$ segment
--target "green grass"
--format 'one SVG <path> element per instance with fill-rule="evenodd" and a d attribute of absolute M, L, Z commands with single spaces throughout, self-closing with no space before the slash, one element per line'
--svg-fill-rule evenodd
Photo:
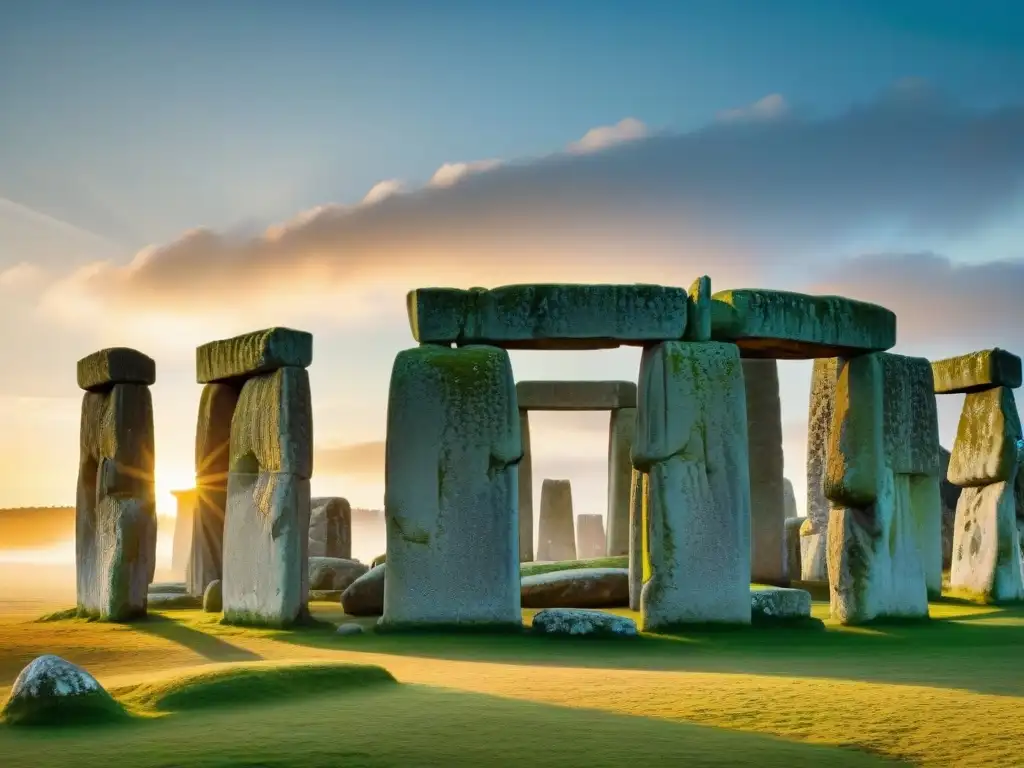
<path fill-rule="evenodd" d="M 624 555 L 580 560 L 548 562 L 537 562 L 521 563 L 520 568 L 520 575 L 523 577 L 564 570 L 572 570 L 586 568 L 628 568 L 628 556 Z"/>
<path fill-rule="evenodd" d="M 530 635 L 367 634 L 339 637 L 329 623 L 286 630 L 232 627 L 201 611 L 176 611 L 127 625 L 71 620 L 43 623 L 0 616 L 0 695 L 25 663 L 47 651 L 84 665 L 134 713 L 151 715 L 101 729 L 0 729 L 0 764 L 49 768 L 117 758 L 126 766 L 327 766 L 510 765 L 553 766 L 645 764 L 728 765 L 874 765 L 890 759 L 922 765 L 1005 766 L 1024 764 L 1023 676 L 1024 609 L 943 601 L 932 604 L 930 622 L 845 629 L 825 620 L 817 632 L 785 627 L 716 633 L 690 629 L 675 635 L 645 635 L 634 641 L 535 638 Z M 376 665 L 401 683 L 368 684 L 357 672 L 340 672 L 339 664 Z M 328 622 L 355 621 L 372 630 L 375 619 L 348 619 L 335 604 L 314 604 L 313 615 Z M 827 605 L 819 602 L 813 608 L 816 619 L 827 619 Z"/>

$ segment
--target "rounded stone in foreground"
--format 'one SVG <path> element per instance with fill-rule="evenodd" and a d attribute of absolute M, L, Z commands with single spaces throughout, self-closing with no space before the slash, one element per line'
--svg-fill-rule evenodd
<path fill-rule="evenodd" d="M 43 655 L 30 662 L 20 673 L 13 684 L 9 698 L 0 714 L 8 725 L 74 725 L 86 722 L 98 722 L 127 717 L 126 713 L 118 702 L 85 670 L 55 655 Z"/>
<path fill-rule="evenodd" d="M 203 595 L 203 608 L 204 612 L 213 613 L 217 613 L 221 612 L 223 608 L 222 591 L 222 584 L 220 580 L 213 580 L 207 586 Z"/>
<path fill-rule="evenodd" d="M 341 595 L 341 604 L 345 613 L 352 616 L 378 616 L 383 613 L 384 593 L 386 570 L 386 565 L 382 564 L 372 568 L 349 585 Z"/>
<path fill-rule="evenodd" d="M 364 628 L 360 625 L 355 623 L 345 623 L 338 626 L 336 633 L 341 636 L 359 635 L 365 632 Z"/>
<path fill-rule="evenodd" d="M 593 637 L 638 637 L 637 625 L 632 619 L 594 610 L 554 608 L 540 611 L 534 617 L 531 629 L 533 633 L 538 634 L 562 636 Z"/>
<path fill-rule="evenodd" d="M 801 589 L 772 587 L 774 588 L 751 589 L 751 601 L 752 621 L 777 621 L 791 619 L 806 619 L 811 617 L 811 596 L 809 592 Z"/>

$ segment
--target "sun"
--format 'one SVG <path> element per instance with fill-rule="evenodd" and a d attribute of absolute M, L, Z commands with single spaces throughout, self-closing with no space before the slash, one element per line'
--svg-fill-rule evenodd
<path fill-rule="evenodd" d="M 155 486 L 157 514 L 176 517 L 177 501 L 172 492 L 182 490 L 186 490 L 195 487 L 195 473 L 191 466 L 170 465 L 158 465 L 155 472 Z"/>

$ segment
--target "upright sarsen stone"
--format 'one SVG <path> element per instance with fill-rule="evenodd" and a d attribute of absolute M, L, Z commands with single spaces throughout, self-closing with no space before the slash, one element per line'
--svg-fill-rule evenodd
<path fill-rule="evenodd" d="M 519 530 L 517 518 L 518 463 L 522 456 L 518 410 L 510 361 L 507 352 L 490 346 L 469 346 L 458 349 L 426 345 L 398 353 L 392 371 L 389 397 L 385 484 L 385 512 L 387 528 L 387 572 L 382 627 L 438 625 L 472 625 L 521 626 L 519 563 Z"/>
<path fill-rule="evenodd" d="M 668 342 L 644 349 L 641 363 L 637 428 L 632 460 L 637 469 L 650 474 L 647 500 L 649 579 L 642 589 L 641 608 L 644 630 L 657 630 L 688 623 L 749 623 L 751 618 L 750 585 L 750 497 L 746 402 L 739 352 L 735 344 Z"/>
<path fill-rule="evenodd" d="M 966 394 L 948 469 L 948 481 L 963 488 L 1013 481 L 1016 475 L 1019 449 L 1017 442 L 1022 438 L 1022 428 L 1012 390 L 1006 387 L 997 388 Z"/>
<path fill-rule="evenodd" d="M 210 582 L 222 579 L 225 511 L 227 503 L 227 484 L 230 458 L 229 447 L 232 421 L 240 394 L 240 384 L 211 383 L 205 385 L 201 391 L 197 422 L 195 445 L 196 497 L 194 510 L 190 556 L 186 572 L 186 582 L 189 594 L 201 598 Z"/>
<path fill-rule="evenodd" d="M 537 560 L 542 561 L 563 561 L 576 559 L 575 529 L 570 480 L 561 479 L 545 479 L 542 484 L 538 537 Z"/>
<path fill-rule="evenodd" d="M 76 569 L 78 610 L 81 614 L 116 621 L 125 620 L 146 615 L 148 587 L 155 570 L 156 525 L 154 479 L 154 433 L 151 395 L 146 384 L 109 382 L 104 387 L 87 391 L 83 399 L 80 434 L 80 457 L 76 507 Z M 83 383 L 95 384 L 97 377 L 87 377 Z M 117 366 L 112 364 L 105 371 L 116 374 Z M 91 367 L 79 364 L 80 380 L 83 368 Z"/>
<path fill-rule="evenodd" d="M 629 571 L 629 606 L 631 610 L 639 611 L 642 586 L 645 580 L 645 554 L 647 538 L 644 528 L 644 509 L 647 486 L 647 475 L 634 469 L 632 475 L 630 510 L 630 534 L 628 567 Z"/>
<path fill-rule="evenodd" d="M 350 559 L 352 546 L 351 508 L 347 499 L 340 497 L 318 497 L 311 500 L 308 553 L 310 557 L 320 557 Z"/>
<path fill-rule="evenodd" d="M 985 486 L 965 488 L 958 503 L 950 583 L 952 589 L 996 602 L 1017 601 L 1024 600 L 1024 562 L 1022 558 L 1019 525 L 1013 482 L 1003 481 Z"/>
<path fill-rule="evenodd" d="M 308 589 L 308 533 L 310 510 L 309 479 L 312 473 L 312 412 L 308 374 L 303 368 L 287 367 L 251 378 L 243 385 L 231 424 L 230 455 L 224 535 L 223 604 L 225 622 L 285 627 L 305 618 Z"/>
<path fill-rule="evenodd" d="M 822 358 L 814 360 L 809 400 L 807 451 L 807 500 L 806 507 L 807 519 L 800 530 L 802 581 L 823 582 L 828 580 L 827 559 L 827 533 L 831 505 L 824 491 L 824 484 L 832 424 L 836 383 L 838 376 L 838 358 Z"/>
<path fill-rule="evenodd" d="M 605 553 L 606 539 L 603 515 L 595 513 L 577 515 L 576 520 L 576 551 L 579 559 L 589 559 L 603 557 Z"/>
<path fill-rule="evenodd" d="M 530 443 L 529 411 L 519 409 L 519 420 L 523 455 L 519 465 L 518 476 L 519 556 L 520 562 L 531 562 L 534 558 L 534 524 L 532 470 L 532 457 Z"/>
<path fill-rule="evenodd" d="M 752 580 L 761 583 L 779 585 L 789 583 L 785 554 L 785 491 L 782 425 L 777 361 L 770 359 L 750 359 L 742 361 L 746 399 L 751 497 L 751 562 Z"/>
<path fill-rule="evenodd" d="M 636 427 L 636 408 L 621 408 L 612 410 L 610 417 L 608 463 L 608 481 L 607 534 L 606 551 L 609 556 L 627 555 L 629 544 L 629 534 L 630 494 L 632 479 L 631 451 Z"/>

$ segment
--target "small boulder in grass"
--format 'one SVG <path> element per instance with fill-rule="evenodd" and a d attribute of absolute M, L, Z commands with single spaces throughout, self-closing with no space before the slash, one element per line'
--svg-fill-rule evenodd
<path fill-rule="evenodd" d="M 210 582 L 205 589 L 203 597 L 203 608 L 204 612 L 213 613 L 218 613 L 223 610 L 222 589 L 221 581 L 218 579 Z"/>
<path fill-rule="evenodd" d="M 336 633 L 341 636 L 362 635 L 365 630 L 360 624 L 354 623 L 345 623 L 338 626 Z"/>
<path fill-rule="evenodd" d="M 534 616 L 531 631 L 536 634 L 584 637 L 639 637 L 636 623 L 631 619 L 595 610 L 562 608 L 553 608 L 540 611 Z"/>
<path fill-rule="evenodd" d="M 123 708 L 96 680 L 89 672 L 55 655 L 43 655 L 34 660 L 22 670 L 13 684 L 9 698 L 0 714 L 7 725 L 22 726 L 52 725 L 57 726 L 102 722 L 124 719 L 128 716 Z"/>

